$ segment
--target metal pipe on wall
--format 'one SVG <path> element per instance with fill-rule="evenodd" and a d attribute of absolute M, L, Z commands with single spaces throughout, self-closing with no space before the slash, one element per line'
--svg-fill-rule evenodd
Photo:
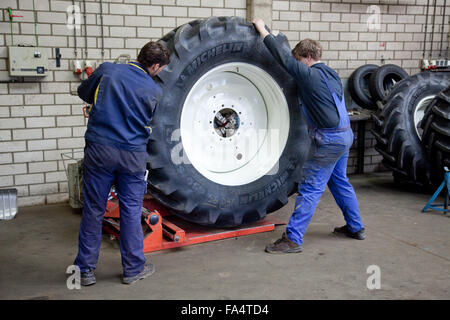
<path fill-rule="evenodd" d="M 73 38 L 74 36 L 74 49 L 75 59 L 79 58 L 78 57 L 77 39 L 76 28 L 76 19 L 74 22 L 74 28 L 73 26 L 74 33 Z M 72 13 L 75 14 L 75 0 L 72 0 Z"/>
<path fill-rule="evenodd" d="M 105 52 L 104 45 L 104 29 L 103 12 L 103 4 L 102 0 L 98 0 L 100 1 L 100 12 L 101 30 L 101 42 L 102 42 L 101 46 L 101 50 L 102 62 L 104 61 Z"/>
<path fill-rule="evenodd" d="M 85 42 L 84 49 L 84 59 L 88 59 L 88 55 L 87 38 L 87 29 L 86 12 L 86 2 L 87 1 L 83 0 L 83 16 L 84 34 L 84 44 Z"/>
<path fill-rule="evenodd" d="M 448 20 L 448 26 L 449 24 L 447 35 L 447 42 L 446 55 L 446 59 L 449 60 L 449 53 L 450 37 L 450 17 Z"/>
<path fill-rule="evenodd" d="M 442 48 L 443 42 L 444 28 L 445 16 L 446 10 L 446 6 L 447 0 L 444 0 L 444 4 L 442 17 L 441 32 L 440 50 L 439 57 L 440 59 L 442 56 Z"/>
<path fill-rule="evenodd" d="M 433 13 L 433 19 L 432 30 L 431 39 L 430 52 L 429 57 L 431 61 L 432 59 L 433 48 L 434 42 L 434 37 L 435 31 L 434 33 L 435 27 L 436 18 L 435 20 L 436 14 L 436 10 L 437 0 L 434 0 Z"/>
<path fill-rule="evenodd" d="M 427 0 L 426 18 L 425 23 L 424 34 L 423 51 L 423 59 L 425 59 L 426 51 L 426 43 L 428 31 L 428 27 L 429 13 L 430 0 Z"/>
<path fill-rule="evenodd" d="M 35 37 L 36 47 L 39 47 L 39 44 L 37 30 L 37 13 L 35 7 L 35 0 L 33 0 L 33 8 L 34 24 L 34 29 Z"/>

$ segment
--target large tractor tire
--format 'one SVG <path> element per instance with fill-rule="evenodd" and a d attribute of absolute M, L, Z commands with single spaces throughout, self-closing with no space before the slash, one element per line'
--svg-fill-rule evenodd
<path fill-rule="evenodd" d="M 405 182 L 415 184 L 428 189 L 434 188 L 433 169 L 427 158 L 425 148 L 422 142 L 422 130 L 420 126 L 427 107 L 438 93 L 450 85 L 450 73 L 444 72 L 423 72 L 402 80 L 397 84 L 383 102 L 381 110 L 373 115 L 374 125 L 372 132 L 377 142 L 375 148 L 383 157 L 383 165 L 393 170 L 394 178 L 397 182 Z"/>
<path fill-rule="evenodd" d="M 373 99 L 369 90 L 369 81 L 370 77 L 379 67 L 373 64 L 366 64 L 356 69 L 351 75 L 348 81 L 348 87 L 352 98 L 360 107 L 371 110 L 376 110 L 377 107 L 375 99 Z"/>
<path fill-rule="evenodd" d="M 149 193 L 178 216 L 199 224 L 220 227 L 232 227 L 256 221 L 285 205 L 301 177 L 301 170 L 308 154 L 310 141 L 297 97 L 297 84 L 275 61 L 251 23 L 236 17 L 214 17 L 204 20 L 197 20 L 179 27 L 162 38 L 160 42 L 166 45 L 171 52 L 171 62 L 159 75 L 159 83 L 163 89 L 163 97 L 151 121 L 152 133 L 148 146 L 149 162 Z M 276 39 L 289 51 L 289 47 L 286 37 L 281 34 Z"/>
<path fill-rule="evenodd" d="M 442 181 L 444 176 L 444 167 L 448 167 L 450 170 L 450 86 L 440 93 L 439 93 L 428 107 L 422 122 L 421 127 L 423 130 L 422 140 L 426 150 L 428 158 L 433 168 L 434 180 L 438 182 Z"/>

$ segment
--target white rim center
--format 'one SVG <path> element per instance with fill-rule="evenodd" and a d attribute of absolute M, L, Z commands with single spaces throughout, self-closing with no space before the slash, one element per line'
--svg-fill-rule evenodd
<path fill-rule="evenodd" d="M 427 107 L 435 97 L 435 95 L 431 95 L 425 97 L 419 101 L 415 110 L 414 111 L 414 123 L 416 132 L 420 140 L 422 139 L 423 130 L 419 127 L 420 122 L 423 118 Z"/>
<path fill-rule="evenodd" d="M 289 108 L 282 90 L 273 78 L 266 72 L 260 68 L 246 63 L 229 63 L 217 67 L 204 74 L 194 85 L 186 98 L 181 116 L 180 131 L 184 151 L 191 164 L 204 176 L 210 180 L 220 184 L 232 186 L 243 185 L 254 181 L 267 174 L 274 174 L 278 168 L 277 164 L 286 144 L 289 132 Z"/>

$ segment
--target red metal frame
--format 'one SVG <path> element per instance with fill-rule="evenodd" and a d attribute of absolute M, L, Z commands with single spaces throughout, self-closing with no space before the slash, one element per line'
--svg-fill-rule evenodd
<path fill-rule="evenodd" d="M 278 220 L 269 216 L 262 220 L 246 225 L 229 229 L 219 229 L 193 224 L 173 215 L 163 206 L 153 199 L 151 200 L 145 200 L 143 204 L 143 211 L 144 253 L 154 252 L 155 251 L 174 248 L 218 240 L 265 232 L 274 230 L 275 226 L 286 224 L 284 221 Z M 104 217 L 103 230 L 117 239 L 120 237 L 120 214 L 118 201 L 115 199 L 108 202 Z"/>

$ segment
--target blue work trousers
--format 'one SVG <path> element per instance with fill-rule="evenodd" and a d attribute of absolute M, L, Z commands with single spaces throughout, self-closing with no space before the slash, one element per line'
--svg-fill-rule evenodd
<path fill-rule="evenodd" d="M 351 232 L 356 232 L 360 230 L 364 227 L 361 220 L 357 199 L 354 190 L 347 177 L 346 173 L 349 150 L 353 142 L 353 132 L 349 129 L 343 131 L 329 132 L 322 132 L 316 129 L 314 129 L 309 131 L 313 142 L 311 148 L 311 153 L 303 169 L 303 176 L 302 181 L 299 185 L 299 194 L 296 200 L 294 212 L 291 217 L 286 230 L 287 235 L 290 240 L 300 245 L 303 243 L 303 238 L 318 203 L 324 191 L 327 184 L 337 203 L 343 213 L 347 226 Z"/>
<path fill-rule="evenodd" d="M 106 207 L 108 196 L 111 188 L 114 183 L 119 197 L 120 215 L 120 238 L 119 242 L 122 259 L 123 277 L 131 277 L 140 273 L 143 269 L 146 261 L 143 251 L 143 234 L 141 222 L 143 198 L 146 190 L 145 174 L 147 154 L 143 152 L 132 152 L 118 149 L 114 147 L 99 144 L 86 141 L 83 169 L 83 189 L 84 205 L 80 228 L 78 254 L 75 261 L 75 265 L 79 266 L 81 271 L 95 270 L 99 256 L 102 234 L 102 222 Z"/>

